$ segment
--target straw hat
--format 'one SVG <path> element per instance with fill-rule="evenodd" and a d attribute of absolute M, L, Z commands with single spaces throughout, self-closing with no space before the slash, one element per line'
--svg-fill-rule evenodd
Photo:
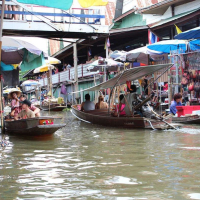
<path fill-rule="evenodd" d="M 8 95 L 8 98 L 11 99 L 12 99 L 12 93 L 16 93 L 19 98 L 21 94 L 21 90 L 20 92 L 18 89 L 14 89 L 10 91 Z"/>

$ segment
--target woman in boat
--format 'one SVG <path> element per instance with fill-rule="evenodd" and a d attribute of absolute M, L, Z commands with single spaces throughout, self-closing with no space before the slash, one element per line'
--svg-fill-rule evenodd
<path fill-rule="evenodd" d="M 96 109 L 107 109 L 108 108 L 108 104 L 105 102 L 104 101 L 104 97 L 103 96 L 99 96 L 98 101 L 98 103 L 96 103 L 95 108 Z"/>
<path fill-rule="evenodd" d="M 10 98 L 11 100 L 11 117 L 14 117 L 18 115 L 20 111 L 19 108 L 19 101 L 18 96 L 20 96 L 21 92 L 19 91 L 14 91 L 12 92 L 8 95 L 9 100 Z"/>
<path fill-rule="evenodd" d="M 116 106 L 115 110 L 111 115 L 115 117 L 120 116 L 125 116 L 126 115 L 125 110 L 125 105 L 126 104 L 122 103 L 123 98 L 124 100 L 124 96 L 122 93 L 119 97 L 119 104 Z"/>
<path fill-rule="evenodd" d="M 176 115 L 177 111 L 176 106 L 182 106 L 181 99 L 182 101 L 182 95 L 178 93 L 174 95 L 174 100 L 171 105 L 170 108 L 170 113 L 173 113 L 171 114 Z"/>
<path fill-rule="evenodd" d="M 124 96 L 122 93 L 119 97 L 119 103 L 115 108 L 115 110 L 111 115 L 115 117 L 120 116 L 125 116 L 126 115 L 125 108 L 126 105 L 123 103 L 121 102 L 124 100 Z"/>

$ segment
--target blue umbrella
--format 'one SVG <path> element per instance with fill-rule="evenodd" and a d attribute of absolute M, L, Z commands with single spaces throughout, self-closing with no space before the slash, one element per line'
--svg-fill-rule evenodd
<path fill-rule="evenodd" d="M 175 36 L 175 39 L 180 39 L 178 40 L 183 39 L 189 40 L 190 39 L 195 39 L 200 38 L 200 27 L 196 27 L 196 28 L 191 29 L 187 31 L 181 33 Z"/>
<path fill-rule="evenodd" d="M 188 49 L 188 41 L 186 40 L 165 40 L 167 41 L 162 41 L 155 43 L 151 45 L 148 45 L 147 48 L 151 50 L 162 52 L 163 54 L 167 54 L 171 52 L 171 51 L 180 50 L 183 52 L 186 52 Z"/>

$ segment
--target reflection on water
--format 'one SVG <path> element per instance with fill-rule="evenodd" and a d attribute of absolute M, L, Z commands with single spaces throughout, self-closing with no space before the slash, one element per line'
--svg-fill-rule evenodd
<path fill-rule="evenodd" d="M 57 131 L 52 137 L 42 141 L 41 138 L 31 139 L 14 136 L 8 136 L 9 145 L 4 149 L 0 148 L 0 199 L 38 199 L 108 199 L 115 200 L 146 199 L 150 200 L 171 199 L 200 199 L 200 155 L 200 133 L 197 125 L 194 131 L 189 127 L 176 131 L 127 130 L 123 129 L 108 128 L 81 122 L 75 119 L 70 112 L 61 112 L 55 114 L 58 116 L 63 116 L 62 122 L 66 122 L 67 126 L 61 130 Z"/>

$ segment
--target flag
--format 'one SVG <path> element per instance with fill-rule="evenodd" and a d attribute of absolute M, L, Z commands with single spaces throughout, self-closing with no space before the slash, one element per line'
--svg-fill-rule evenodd
<path fill-rule="evenodd" d="M 159 37 L 157 36 L 149 30 L 148 31 L 148 36 L 149 44 L 153 44 L 154 43 L 159 42 Z"/>
<path fill-rule="evenodd" d="M 88 56 L 91 56 L 92 55 L 91 51 L 91 48 L 89 48 L 88 51 Z"/>
<path fill-rule="evenodd" d="M 81 7 L 85 8 L 93 6 L 105 6 L 109 3 L 108 2 L 107 0 L 78 0 L 78 1 L 81 6 Z"/>
<path fill-rule="evenodd" d="M 177 34 L 177 35 L 181 33 L 182 33 L 182 32 L 179 27 L 175 24 L 174 24 L 176 28 Z"/>
<path fill-rule="evenodd" d="M 105 44 L 104 48 L 105 50 L 107 46 L 109 49 L 110 46 L 110 42 L 108 37 L 106 41 L 105 39 Z"/>
<path fill-rule="evenodd" d="M 29 4 L 33 4 L 43 6 L 56 8 L 64 10 L 69 10 L 72 5 L 73 1 L 74 0 L 16 0 L 20 3 Z"/>
<path fill-rule="evenodd" d="M 106 42 L 108 48 L 109 46 L 110 48 L 110 42 L 108 37 L 107 39 L 107 44 Z"/>

